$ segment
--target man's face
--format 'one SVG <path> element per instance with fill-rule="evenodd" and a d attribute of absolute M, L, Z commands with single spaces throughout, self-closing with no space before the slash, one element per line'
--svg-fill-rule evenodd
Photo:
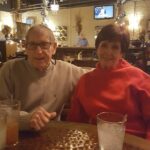
<path fill-rule="evenodd" d="M 50 41 L 50 33 L 45 29 L 38 29 L 31 32 L 30 33 L 27 40 L 26 45 L 26 51 L 28 56 L 28 60 L 31 65 L 40 71 L 42 71 L 46 70 L 49 65 L 51 59 L 53 54 L 55 53 L 56 47 L 56 43 L 53 42 L 55 41 Z"/>
<path fill-rule="evenodd" d="M 98 50 L 97 48 L 97 53 L 100 60 L 101 66 L 104 68 L 111 68 L 115 67 L 118 63 L 119 60 L 122 56 L 121 49 L 121 45 L 119 41 L 102 41 L 99 45 Z"/>

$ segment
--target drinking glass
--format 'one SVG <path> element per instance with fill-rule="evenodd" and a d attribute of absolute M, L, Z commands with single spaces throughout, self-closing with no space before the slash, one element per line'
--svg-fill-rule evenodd
<path fill-rule="evenodd" d="M 6 121 L 7 117 L 6 119 L 7 115 L 3 110 L 0 110 L 0 150 L 4 149 L 6 145 L 6 125 L 7 121 L 6 123 L 7 119 Z"/>
<path fill-rule="evenodd" d="M 125 127 L 126 117 L 127 119 L 126 115 L 118 114 L 120 113 L 108 112 L 103 112 L 97 115 L 97 124 L 98 134 L 99 144 L 100 150 L 122 150 L 123 146 L 125 131 Z"/>
<path fill-rule="evenodd" d="M 19 117 L 20 105 L 19 101 L 15 100 L 12 101 L 8 100 L 2 100 L 4 101 L 0 101 L 0 109 L 3 109 L 7 114 L 7 127 L 6 134 L 7 132 L 6 137 L 6 145 L 9 146 L 14 146 L 18 143 L 19 131 Z"/>

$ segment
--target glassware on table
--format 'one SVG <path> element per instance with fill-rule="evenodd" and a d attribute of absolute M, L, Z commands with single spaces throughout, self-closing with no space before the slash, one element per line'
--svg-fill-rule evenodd
<path fill-rule="evenodd" d="M 127 117 L 128 116 L 117 113 L 111 112 L 103 112 L 97 115 L 97 124 L 98 134 L 99 144 L 100 150 L 122 150 L 123 146 L 125 131 L 125 123 L 127 119 Z"/>
<path fill-rule="evenodd" d="M 7 123 L 6 125 L 7 121 L 6 123 L 7 119 L 6 121 L 7 117 L 7 115 L 4 111 L 0 110 L 0 150 L 4 149 L 6 145 L 6 127 Z"/>
<path fill-rule="evenodd" d="M 0 102 L 0 109 L 6 112 L 7 114 L 7 127 L 6 134 L 7 132 L 6 137 L 6 145 L 9 146 L 14 146 L 18 143 L 19 131 L 19 116 L 20 108 L 20 104 L 19 102 L 15 100 L 16 101 L 3 100 L 1 101 Z"/>

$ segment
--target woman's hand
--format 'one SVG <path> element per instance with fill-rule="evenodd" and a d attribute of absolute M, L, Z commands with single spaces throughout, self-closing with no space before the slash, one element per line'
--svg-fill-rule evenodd
<path fill-rule="evenodd" d="M 32 113 L 30 121 L 30 127 L 38 131 L 39 130 L 40 130 L 44 127 L 45 127 L 46 124 L 52 119 L 56 117 L 56 112 L 52 112 L 50 113 L 46 111 L 43 107 L 39 107 Z"/>

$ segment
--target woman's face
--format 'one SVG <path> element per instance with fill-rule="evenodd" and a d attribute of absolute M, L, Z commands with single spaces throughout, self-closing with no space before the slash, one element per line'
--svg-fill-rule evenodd
<path fill-rule="evenodd" d="M 113 68 L 117 65 L 120 58 L 122 58 L 121 47 L 121 43 L 118 41 L 102 41 L 101 43 L 100 41 L 99 47 L 97 49 L 97 54 L 99 58 L 100 63 L 102 68 Z"/>

